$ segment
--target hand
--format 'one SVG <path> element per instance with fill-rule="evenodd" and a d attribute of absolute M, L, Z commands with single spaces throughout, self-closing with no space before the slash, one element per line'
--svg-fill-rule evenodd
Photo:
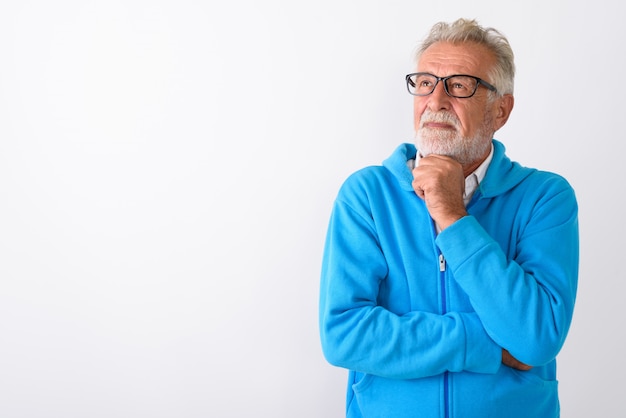
<path fill-rule="evenodd" d="M 502 349 L 502 363 L 507 366 L 521 371 L 527 371 L 533 368 L 531 366 L 527 365 L 514 358 L 506 349 Z"/>
<path fill-rule="evenodd" d="M 424 200 L 431 216 L 441 230 L 467 215 L 463 198 L 465 180 L 462 166 L 452 158 L 445 156 L 432 154 L 419 160 L 419 164 L 413 170 L 413 188 L 418 196 Z"/>

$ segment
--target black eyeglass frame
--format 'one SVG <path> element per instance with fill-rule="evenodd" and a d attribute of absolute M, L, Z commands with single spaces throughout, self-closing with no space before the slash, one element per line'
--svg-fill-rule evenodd
<path fill-rule="evenodd" d="M 456 74 L 444 77 L 439 77 L 433 74 L 425 72 L 419 72 L 417 73 L 411 73 L 406 75 L 405 78 L 408 92 L 412 95 L 422 97 L 432 94 L 440 81 L 443 81 L 444 90 L 448 96 L 455 98 L 469 98 L 475 95 L 479 85 L 483 85 L 485 87 L 490 91 L 497 92 L 496 87 L 478 77 L 470 75 L 464 74 Z M 473 92 L 467 96 L 454 96 L 448 91 L 448 87 L 446 81 L 451 78 L 459 76 L 473 78 L 477 82 Z M 431 76 L 436 79 L 436 81 L 430 93 L 424 94 L 417 94 L 411 92 L 411 84 L 414 88 L 416 87 L 409 77 L 416 76 L 417 75 L 424 75 Z"/>

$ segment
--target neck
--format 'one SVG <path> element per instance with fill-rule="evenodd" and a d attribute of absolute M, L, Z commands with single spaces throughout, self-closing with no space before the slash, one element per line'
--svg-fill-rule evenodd
<path fill-rule="evenodd" d="M 480 158 L 474 162 L 464 165 L 463 166 L 464 177 L 467 177 L 477 169 L 486 159 L 489 155 L 491 148 L 489 148 L 485 154 Z"/>

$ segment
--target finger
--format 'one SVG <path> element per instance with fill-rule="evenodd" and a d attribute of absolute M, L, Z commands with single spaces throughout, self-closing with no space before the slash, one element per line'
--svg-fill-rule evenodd
<path fill-rule="evenodd" d="M 423 189 L 421 187 L 414 185 L 414 190 L 418 197 L 419 197 L 422 199 L 426 198 L 425 197 L 425 194 Z"/>

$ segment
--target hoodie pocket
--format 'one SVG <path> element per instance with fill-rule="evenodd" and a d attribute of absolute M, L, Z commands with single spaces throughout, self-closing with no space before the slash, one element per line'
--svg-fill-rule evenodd
<path fill-rule="evenodd" d="M 545 380 L 531 371 L 519 371 L 504 366 L 494 375 L 485 375 L 466 373 L 455 375 L 451 387 L 453 391 L 453 409 L 457 417 L 478 416 L 482 418 L 499 418 L 505 416 L 509 418 L 517 418 L 540 417 L 545 418 L 558 417 L 559 411 L 559 406 L 557 390 L 558 384 L 556 380 Z"/>
<path fill-rule="evenodd" d="M 355 395 L 356 404 L 351 407 L 357 407 L 361 416 L 369 418 L 403 418 L 429 416 L 440 409 L 440 398 L 442 383 L 441 377 L 436 377 L 413 380 L 406 380 L 388 379 L 372 375 L 364 374 L 356 377 L 352 389 Z"/>

